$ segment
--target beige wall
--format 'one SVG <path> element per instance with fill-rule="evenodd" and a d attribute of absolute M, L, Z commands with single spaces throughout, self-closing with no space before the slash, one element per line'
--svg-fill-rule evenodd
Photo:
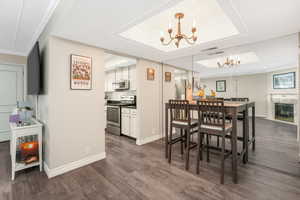
<path fill-rule="evenodd" d="M 163 91 L 163 96 L 162 115 L 162 128 L 163 130 L 161 132 L 162 134 L 165 133 L 165 103 L 166 103 L 171 99 L 175 99 L 176 90 L 175 85 L 175 70 L 177 69 L 169 65 L 163 65 L 163 85 L 162 83 Z M 166 82 L 164 78 L 165 74 L 165 72 L 171 72 L 172 76 L 171 80 L 170 82 Z M 164 138 L 164 135 L 163 136 Z"/>
<path fill-rule="evenodd" d="M 44 56 L 44 63 L 46 66 L 46 75 L 48 84 L 46 93 L 39 96 L 40 119 L 46 123 L 45 140 L 45 162 L 50 171 L 77 161 L 91 157 L 96 158 L 105 155 L 105 139 L 104 130 L 105 124 L 103 112 L 104 98 L 104 54 L 103 50 L 74 42 L 61 39 L 54 37 L 50 37 L 45 43 L 46 45 L 42 49 Z M 93 90 L 70 90 L 70 55 L 74 54 L 92 57 L 93 67 Z"/>
<path fill-rule="evenodd" d="M 206 95 L 209 95 L 211 89 L 216 90 L 216 80 L 226 80 L 226 92 L 217 92 L 217 96 L 226 98 L 237 97 L 248 97 L 252 101 L 256 101 L 256 115 L 265 117 L 267 114 L 267 74 L 257 74 L 253 75 L 240 76 L 230 77 L 225 77 L 206 79 L 201 79 L 201 85 L 207 85 L 206 91 Z"/>
<path fill-rule="evenodd" d="M 160 63 L 153 62 L 141 59 L 139 59 L 136 66 L 137 80 L 136 84 L 137 88 L 137 106 L 138 110 L 137 111 L 137 122 L 139 126 L 138 131 L 139 135 L 138 137 L 137 144 L 142 144 L 155 138 L 159 138 L 161 136 L 162 118 L 162 85 L 161 87 L 162 79 L 162 68 Z M 150 81 L 146 79 L 147 75 L 147 68 L 151 68 L 155 69 L 155 80 Z"/>
<path fill-rule="evenodd" d="M 0 63 L 11 64 L 26 64 L 27 62 L 27 58 L 24 56 L 11 55 L 7 54 L 0 54 Z"/>

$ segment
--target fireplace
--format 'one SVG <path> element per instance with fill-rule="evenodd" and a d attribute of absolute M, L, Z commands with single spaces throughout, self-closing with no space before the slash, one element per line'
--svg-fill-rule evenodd
<path fill-rule="evenodd" d="M 283 121 L 290 122 L 294 123 L 295 122 L 294 117 L 294 104 L 284 103 L 275 103 L 275 119 L 278 120 Z"/>

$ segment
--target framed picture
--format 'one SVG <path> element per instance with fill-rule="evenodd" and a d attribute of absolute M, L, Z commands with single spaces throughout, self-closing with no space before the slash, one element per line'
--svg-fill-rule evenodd
<path fill-rule="evenodd" d="M 151 68 L 147 68 L 147 80 L 154 80 L 155 78 L 155 69 Z"/>
<path fill-rule="evenodd" d="M 295 88 L 295 72 L 287 72 L 289 73 L 274 74 L 273 77 L 273 89 L 291 89 Z"/>
<path fill-rule="evenodd" d="M 219 80 L 217 81 L 216 82 L 216 92 L 226 92 L 226 80 Z"/>
<path fill-rule="evenodd" d="M 70 86 L 72 90 L 91 90 L 92 88 L 92 58 L 90 57 L 83 56 L 71 54 L 70 61 Z"/>
<path fill-rule="evenodd" d="M 171 78 L 172 80 L 171 76 L 172 76 L 171 72 L 165 72 L 165 81 L 167 82 L 171 82 Z"/>

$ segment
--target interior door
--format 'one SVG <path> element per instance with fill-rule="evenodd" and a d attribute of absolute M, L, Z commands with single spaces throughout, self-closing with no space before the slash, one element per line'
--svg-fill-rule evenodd
<path fill-rule="evenodd" d="M 23 90 L 24 85 L 23 78 L 23 66 L 7 65 L 0 64 L 0 142 L 9 140 L 10 138 L 9 116 L 14 108 L 16 107 L 17 103 L 17 101 L 23 101 L 23 95 L 24 97 Z"/>

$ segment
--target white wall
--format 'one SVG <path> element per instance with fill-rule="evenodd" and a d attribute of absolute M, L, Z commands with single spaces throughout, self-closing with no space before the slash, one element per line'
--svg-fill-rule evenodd
<path fill-rule="evenodd" d="M 226 92 L 217 92 L 217 96 L 226 98 L 237 97 L 248 97 L 251 101 L 255 101 L 256 105 L 256 115 L 265 117 L 267 114 L 267 74 L 257 74 L 253 75 L 250 75 L 230 77 L 225 77 L 206 79 L 201 79 L 201 85 L 205 84 L 207 86 L 206 91 L 206 95 L 210 95 L 210 89 L 216 90 L 216 80 L 226 80 Z"/>
<path fill-rule="evenodd" d="M 163 80 L 162 84 L 163 90 L 163 97 L 162 114 L 162 129 L 164 129 L 160 132 L 163 134 L 165 133 L 165 103 L 166 103 L 171 99 L 175 99 L 176 94 L 175 79 L 175 70 L 177 69 L 169 65 L 165 65 L 164 63 L 163 68 Z M 172 77 L 170 82 L 166 82 L 165 79 L 165 72 L 171 72 Z M 164 138 L 164 135 L 163 136 Z"/>
<path fill-rule="evenodd" d="M 139 135 L 137 140 L 137 144 L 143 144 L 161 137 L 162 123 L 162 89 L 161 85 L 162 81 L 162 69 L 161 64 L 141 59 L 137 59 L 137 66 L 136 70 L 137 76 L 136 84 L 137 88 L 137 122 L 139 126 L 138 131 Z M 155 69 L 155 80 L 151 81 L 147 80 L 147 68 L 151 68 Z"/>
<path fill-rule="evenodd" d="M 105 157 L 105 136 L 104 132 L 105 122 L 103 113 L 104 97 L 104 53 L 101 49 L 54 37 L 50 37 L 46 42 L 43 49 L 44 57 L 44 63 L 47 69 L 45 72 L 47 85 L 45 94 L 39 97 L 40 119 L 45 123 L 46 129 L 44 136 L 45 138 L 45 161 L 48 175 L 56 175 L 63 171 L 59 171 L 64 167 L 69 168 L 74 166 L 74 162 L 85 164 L 84 162 L 94 161 Z M 70 90 L 70 55 L 73 54 L 87 56 L 91 56 L 93 65 L 92 68 L 93 75 L 92 80 L 93 90 Z"/>

